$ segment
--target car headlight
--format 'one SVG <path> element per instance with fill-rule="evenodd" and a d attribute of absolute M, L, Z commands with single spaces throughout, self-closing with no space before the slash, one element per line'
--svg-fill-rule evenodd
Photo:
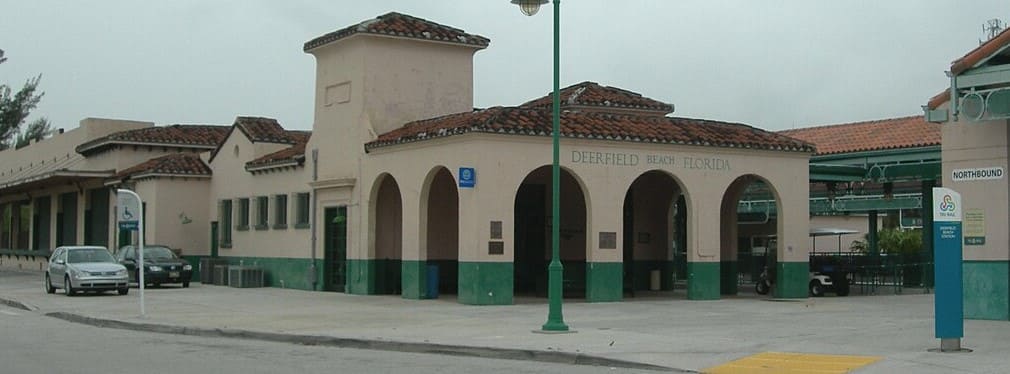
<path fill-rule="evenodd" d="M 116 275 L 119 276 L 125 276 L 127 275 L 127 271 L 126 269 L 123 269 L 116 271 Z"/>
<path fill-rule="evenodd" d="M 184 265 L 183 266 L 183 270 L 188 271 L 192 270 L 192 266 L 188 264 Z"/>
<path fill-rule="evenodd" d="M 79 278 L 83 275 L 82 272 L 74 268 L 70 268 L 70 275 L 74 278 Z"/>
<path fill-rule="evenodd" d="M 149 271 L 154 271 L 156 272 L 164 270 L 159 266 L 150 266 L 148 267 Z"/>

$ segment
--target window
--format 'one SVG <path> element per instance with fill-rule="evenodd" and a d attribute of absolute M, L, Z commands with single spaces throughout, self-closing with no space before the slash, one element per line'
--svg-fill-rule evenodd
<path fill-rule="evenodd" d="M 218 219 L 220 223 L 219 228 L 220 232 L 219 237 L 219 246 L 225 248 L 230 248 L 232 241 L 232 200 L 223 200 L 220 202 L 219 215 Z"/>
<path fill-rule="evenodd" d="M 310 226 L 309 222 L 310 214 L 309 210 L 310 204 L 309 193 L 298 193 L 296 196 L 296 217 L 295 228 L 309 228 Z"/>
<path fill-rule="evenodd" d="M 255 228 L 257 230 L 265 230 L 269 228 L 268 224 L 269 210 L 269 200 L 267 196 L 260 196 L 256 198 L 256 205 Z"/>
<path fill-rule="evenodd" d="M 274 197 L 275 207 L 274 212 L 275 210 L 274 224 L 273 229 L 287 229 L 287 194 L 279 194 Z"/>
<path fill-rule="evenodd" d="M 238 213 L 238 217 L 236 229 L 240 231 L 245 231 L 249 229 L 250 198 L 240 198 L 239 201 Z"/>

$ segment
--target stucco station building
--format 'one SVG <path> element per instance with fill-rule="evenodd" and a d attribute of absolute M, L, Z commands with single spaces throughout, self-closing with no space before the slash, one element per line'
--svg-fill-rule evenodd
<path fill-rule="evenodd" d="M 114 248 L 131 240 L 130 234 L 116 233 L 114 188 L 132 188 L 145 200 L 148 242 L 169 245 L 193 260 L 213 256 L 264 269 L 269 286 L 366 294 L 400 294 L 407 299 L 431 297 L 428 268 L 436 265 L 440 292 L 455 293 L 464 304 L 511 304 L 515 296 L 544 293 L 550 238 L 551 99 L 549 95 L 512 107 L 473 108 L 473 55 L 489 45 L 488 38 L 408 15 L 390 13 L 307 41 L 303 50 L 316 58 L 315 117 L 311 132 L 291 131 L 269 118 L 237 117 L 232 125 L 154 125 L 142 122 L 85 119 L 78 128 L 26 147 L 0 153 L 0 208 L 9 212 L 0 247 L 9 249 L 3 261 L 31 263 L 33 256 L 64 244 L 100 244 Z M 561 90 L 561 253 L 566 293 L 595 301 L 620 301 L 629 290 L 648 288 L 658 269 L 663 289 L 673 288 L 675 255 L 684 254 L 688 299 L 709 300 L 736 293 L 735 275 L 738 240 L 737 208 L 744 192 L 757 186 L 772 199 L 777 216 L 766 227 L 778 239 L 776 297 L 805 298 L 808 292 L 808 163 L 815 150 L 809 143 L 742 124 L 670 116 L 674 106 L 626 90 L 584 81 Z"/>

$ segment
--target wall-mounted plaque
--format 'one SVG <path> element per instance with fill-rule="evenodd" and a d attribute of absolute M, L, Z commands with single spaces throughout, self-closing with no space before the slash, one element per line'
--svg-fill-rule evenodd
<path fill-rule="evenodd" d="M 599 232 L 599 249 L 617 249 L 617 237 L 616 232 Z"/>
<path fill-rule="evenodd" d="M 488 248 L 488 255 L 504 255 L 504 243 L 501 241 L 490 241 Z"/>
<path fill-rule="evenodd" d="M 490 221 L 490 239 L 502 239 L 502 221 Z"/>

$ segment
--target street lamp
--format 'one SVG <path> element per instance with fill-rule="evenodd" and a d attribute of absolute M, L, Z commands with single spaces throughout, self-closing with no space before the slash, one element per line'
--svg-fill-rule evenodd
<path fill-rule="evenodd" d="M 560 192 L 559 144 L 560 124 L 559 65 L 559 24 L 560 0 L 553 0 L 554 9 L 553 76 L 553 122 L 552 139 L 553 143 L 552 186 L 552 258 L 548 267 L 549 283 L 548 291 L 549 303 L 549 310 L 547 322 L 542 326 L 542 331 L 555 332 L 569 331 L 569 327 L 564 322 L 562 312 L 562 287 L 563 267 L 560 260 L 559 240 L 560 218 L 559 210 Z M 541 5 L 548 3 L 548 0 L 512 0 L 511 3 L 518 5 L 523 13 L 528 16 L 536 14 Z"/>

